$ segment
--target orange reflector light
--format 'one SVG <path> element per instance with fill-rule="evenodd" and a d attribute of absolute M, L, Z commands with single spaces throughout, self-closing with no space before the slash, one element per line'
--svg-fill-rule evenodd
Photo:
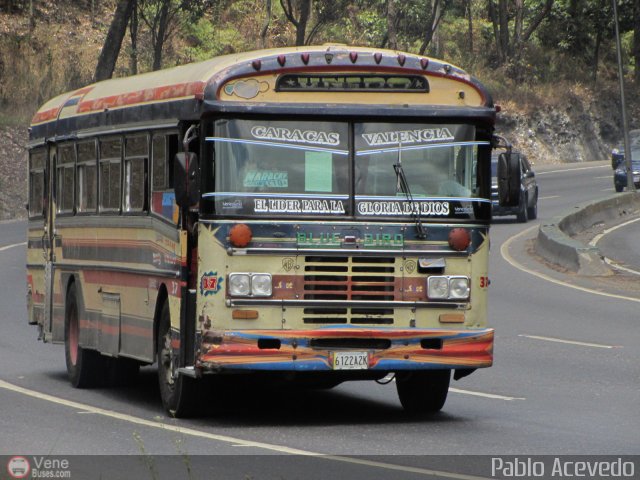
<path fill-rule="evenodd" d="M 232 319 L 237 320 L 250 320 L 257 319 L 259 316 L 258 311 L 254 310 L 233 310 L 232 313 Z"/>
<path fill-rule="evenodd" d="M 439 319 L 440 323 L 464 323 L 465 319 L 465 318 L 464 314 L 440 314 Z"/>
<path fill-rule="evenodd" d="M 470 233 L 466 229 L 462 228 L 455 228 L 450 231 L 449 236 L 449 244 L 451 248 L 457 251 L 462 251 L 466 249 L 469 245 L 471 241 Z"/>
<path fill-rule="evenodd" d="M 243 248 L 248 245 L 252 238 L 252 232 L 249 226 L 245 224 L 236 224 L 230 229 L 229 234 L 229 240 L 232 245 L 239 248 Z"/>

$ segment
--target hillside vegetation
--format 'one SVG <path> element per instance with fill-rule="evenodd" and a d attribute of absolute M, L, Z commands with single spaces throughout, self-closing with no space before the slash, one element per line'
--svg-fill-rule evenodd
<path fill-rule="evenodd" d="M 442 58 L 465 69 L 486 84 L 501 107 L 497 128 L 537 164 L 605 160 L 613 146 L 621 141 L 620 103 L 611 2 L 607 0 L 155 0 L 0 0 L 0 219 L 23 217 L 26 198 L 26 147 L 28 122 L 41 103 L 55 95 L 93 82 L 115 13 L 126 12 L 122 43 L 116 54 L 112 76 L 128 75 L 250 49 L 331 42 L 391 48 Z M 637 93 L 640 75 L 634 67 L 640 56 L 640 19 L 634 19 L 633 0 L 618 0 L 630 127 L 636 127 L 640 104 Z M 117 47 L 113 42 L 107 42 L 107 50 Z"/>

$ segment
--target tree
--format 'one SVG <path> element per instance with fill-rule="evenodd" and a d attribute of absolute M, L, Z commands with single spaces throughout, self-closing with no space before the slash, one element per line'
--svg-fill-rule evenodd
<path fill-rule="evenodd" d="M 387 33 L 388 48 L 396 50 L 398 48 L 397 33 L 398 23 L 397 4 L 397 0 L 387 0 L 386 5 Z"/>
<path fill-rule="evenodd" d="M 635 68 L 634 71 L 634 78 L 636 86 L 640 85 L 640 0 L 634 0 L 633 7 L 633 28 L 634 32 L 633 43 L 633 55 Z"/>
<path fill-rule="evenodd" d="M 134 1 L 134 5 L 132 10 L 131 17 L 129 24 L 129 29 L 131 45 L 130 62 L 130 74 L 134 75 L 138 73 L 138 40 L 139 24 L 138 9 L 137 0 L 132 0 Z"/>
<path fill-rule="evenodd" d="M 308 23 L 310 17 L 312 0 L 280 0 L 280 3 L 288 21 L 293 24 L 296 30 L 296 46 L 301 46 L 305 44 L 307 23 Z"/>
<path fill-rule="evenodd" d="M 266 0 L 266 10 L 265 21 L 264 21 L 260 36 L 261 40 L 261 47 L 266 49 L 266 39 L 271 19 L 272 9 L 272 0 Z"/>
<path fill-rule="evenodd" d="M 448 0 L 432 0 L 430 6 L 428 18 L 425 24 L 426 26 L 424 30 L 422 43 L 419 51 L 420 55 L 423 55 L 434 37 L 437 31 L 438 26 L 443 17 L 449 2 Z"/>
<path fill-rule="evenodd" d="M 155 71 L 162 68 L 162 57 L 164 44 L 173 32 L 172 23 L 180 7 L 180 5 L 171 0 L 139 0 L 138 5 L 139 5 L 138 12 L 140 17 L 149 29 L 151 36 L 151 40 L 153 55 L 153 62 L 152 69 Z"/>
<path fill-rule="evenodd" d="M 122 43 L 133 7 L 134 0 L 120 0 L 117 5 L 116 10 L 104 43 L 96 68 L 94 77 L 95 81 L 99 81 L 111 78 L 118 58 Z"/>
<path fill-rule="evenodd" d="M 555 0 L 541 0 L 534 5 L 525 5 L 524 0 L 498 0 L 497 6 L 494 0 L 487 0 L 489 18 L 492 22 L 497 54 L 502 65 L 510 60 L 519 60 L 522 54 L 522 50 L 541 23 L 550 13 Z M 513 34 L 510 33 L 511 22 L 513 25 Z"/>

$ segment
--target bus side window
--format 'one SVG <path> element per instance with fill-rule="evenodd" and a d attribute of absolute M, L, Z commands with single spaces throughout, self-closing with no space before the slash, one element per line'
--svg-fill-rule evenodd
<path fill-rule="evenodd" d="M 57 213 L 72 213 L 74 205 L 74 197 L 75 183 L 74 174 L 76 158 L 76 153 L 74 143 L 69 143 L 58 146 L 57 164 L 56 167 L 57 172 L 56 191 Z"/>
<path fill-rule="evenodd" d="M 77 150 L 77 211 L 80 212 L 91 212 L 95 213 L 97 205 L 97 194 L 96 144 L 94 140 L 77 143 Z"/>
<path fill-rule="evenodd" d="M 122 152 L 122 141 L 120 137 L 105 139 L 100 141 L 99 199 L 99 202 L 101 211 L 118 211 L 120 208 L 121 184 L 120 179 L 120 168 Z"/>
<path fill-rule="evenodd" d="M 133 137 L 127 137 L 125 140 L 124 183 L 124 212 L 141 212 L 148 209 L 146 198 L 147 171 L 148 151 L 148 138 L 145 134 Z"/>
<path fill-rule="evenodd" d="M 154 135 L 152 141 L 152 193 L 151 208 L 152 212 L 162 216 L 173 221 L 177 221 L 174 214 L 177 210 L 173 188 L 173 159 L 178 151 L 178 136 L 174 133 L 169 134 L 163 133 Z"/>
<path fill-rule="evenodd" d="M 30 152 L 29 165 L 29 217 L 38 217 L 43 215 L 45 188 L 45 171 L 46 151 L 43 147 Z"/>

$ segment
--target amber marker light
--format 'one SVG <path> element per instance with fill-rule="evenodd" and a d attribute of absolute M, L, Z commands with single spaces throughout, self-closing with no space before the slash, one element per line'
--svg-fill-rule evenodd
<path fill-rule="evenodd" d="M 258 311 L 254 310 L 240 310 L 236 309 L 232 311 L 232 319 L 237 320 L 249 320 L 258 319 L 259 317 Z"/>
<path fill-rule="evenodd" d="M 471 242 L 471 238 L 470 234 L 467 229 L 461 228 L 455 228 L 450 231 L 448 239 L 451 248 L 457 251 L 461 251 L 465 250 L 469 246 Z"/>
<path fill-rule="evenodd" d="M 459 314 L 455 313 L 457 314 L 441 314 L 439 317 L 439 322 L 442 323 L 464 323 L 465 319 L 465 318 L 464 314 Z"/>
<path fill-rule="evenodd" d="M 243 248 L 247 246 L 250 242 L 252 238 L 252 232 L 249 226 L 245 224 L 236 224 L 230 229 L 229 234 L 229 240 L 232 245 L 239 248 Z"/>

